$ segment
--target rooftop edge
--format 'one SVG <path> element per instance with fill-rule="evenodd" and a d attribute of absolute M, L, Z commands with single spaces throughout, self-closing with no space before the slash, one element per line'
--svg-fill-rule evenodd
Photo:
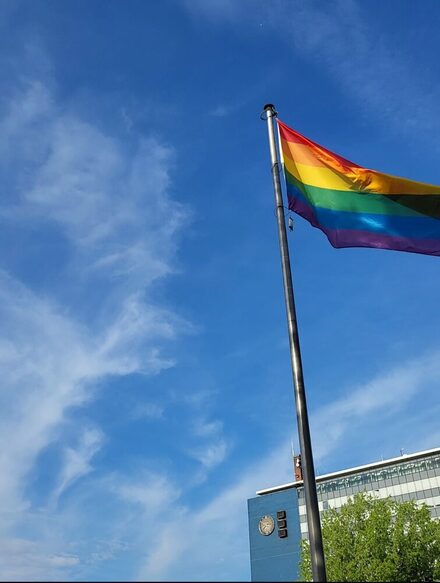
<path fill-rule="evenodd" d="M 367 471 L 372 469 L 384 467 L 398 463 L 404 460 L 407 461 L 433 455 L 440 453 L 440 447 L 439 447 L 411 454 L 404 454 L 397 457 L 359 466 L 321 475 L 316 477 L 316 483 L 330 479 L 337 478 L 360 472 Z M 297 488 L 303 486 L 303 480 L 300 481 L 292 482 L 277 486 L 260 490 L 255 493 L 258 495 L 262 495 L 292 488 Z"/>

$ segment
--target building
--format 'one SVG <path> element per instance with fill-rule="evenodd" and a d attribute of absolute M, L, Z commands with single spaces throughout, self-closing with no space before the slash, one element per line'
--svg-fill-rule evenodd
<path fill-rule="evenodd" d="M 307 522 L 300 459 L 295 459 L 295 482 L 259 491 L 256 497 L 248 500 L 251 576 L 252 581 L 295 581 L 298 577 L 298 567 L 300 540 L 307 537 Z M 367 492 L 381 498 L 390 496 L 399 501 L 414 500 L 421 504 L 426 502 L 433 518 L 440 518 L 440 447 L 430 450 L 419 452 L 319 476 L 316 478 L 319 506 L 321 513 L 330 508 L 339 508 L 358 492 Z"/>
<path fill-rule="evenodd" d="M 291 487 L 263 494 L 248 500 L 249 535 L 250 541 L 251 575 L 251 581 L 295 581 L 298 577 L 299 556 L 301 535 L 300 528 L 298 499 L 295 488 Z"/>

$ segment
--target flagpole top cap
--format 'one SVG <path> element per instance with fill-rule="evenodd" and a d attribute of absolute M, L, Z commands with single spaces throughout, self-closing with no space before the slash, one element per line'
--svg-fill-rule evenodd
<path fill-rule="evenodd" d="M 274 105 L 270 103 L 264 105 L 263 110 L 265 112 L 270 111 L 275 118 L 277 116 L 277 112 Z"/>

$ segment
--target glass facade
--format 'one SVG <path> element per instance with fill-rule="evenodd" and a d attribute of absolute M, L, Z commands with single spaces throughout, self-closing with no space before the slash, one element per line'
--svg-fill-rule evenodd
<path fill-rule="evenodd" d="M 430 455 L 425 458 L 406 460 L 404 456 L 387 466 L 383 467 L 353 471 L 343 476 L 325 479 L 318 479 L 317 490 L 320 510 L 324 512 L 329 508 L 337 508 L 346 503 L 348 499 L 359 492 L 368 492 L 380 498 L 384 498 L 390 496 L 399 501 L 415 500 L 419 503 L 426 503 L 430 509 L 432 518 L 440 518 L 440 452 L 435 455 Z M 304 495 L 303 487 L 298 487 L 298 494 L 301 531 L 303 539 L 307 536 L 307 528 Z"/>

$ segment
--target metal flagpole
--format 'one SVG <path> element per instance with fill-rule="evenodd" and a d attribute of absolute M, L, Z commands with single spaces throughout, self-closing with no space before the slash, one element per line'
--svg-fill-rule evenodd
<path fill-rule="evenodd" d="M 326 573 L 318 501 L 316 489 L 315 475 L 311 443 L 301 356 L 293 289 L 291 269 L 280 180 L 279 158 L 276 147 L 273 119 L 277 114 L 273 104 L 268 104 L 264 106 L 267 119 L 269 141 L 279 238 L 288 326 L 291 361 L 293 375 L 295 400 L 301 456 L 309 538 L 313 581 L 326 582 Z"/>

